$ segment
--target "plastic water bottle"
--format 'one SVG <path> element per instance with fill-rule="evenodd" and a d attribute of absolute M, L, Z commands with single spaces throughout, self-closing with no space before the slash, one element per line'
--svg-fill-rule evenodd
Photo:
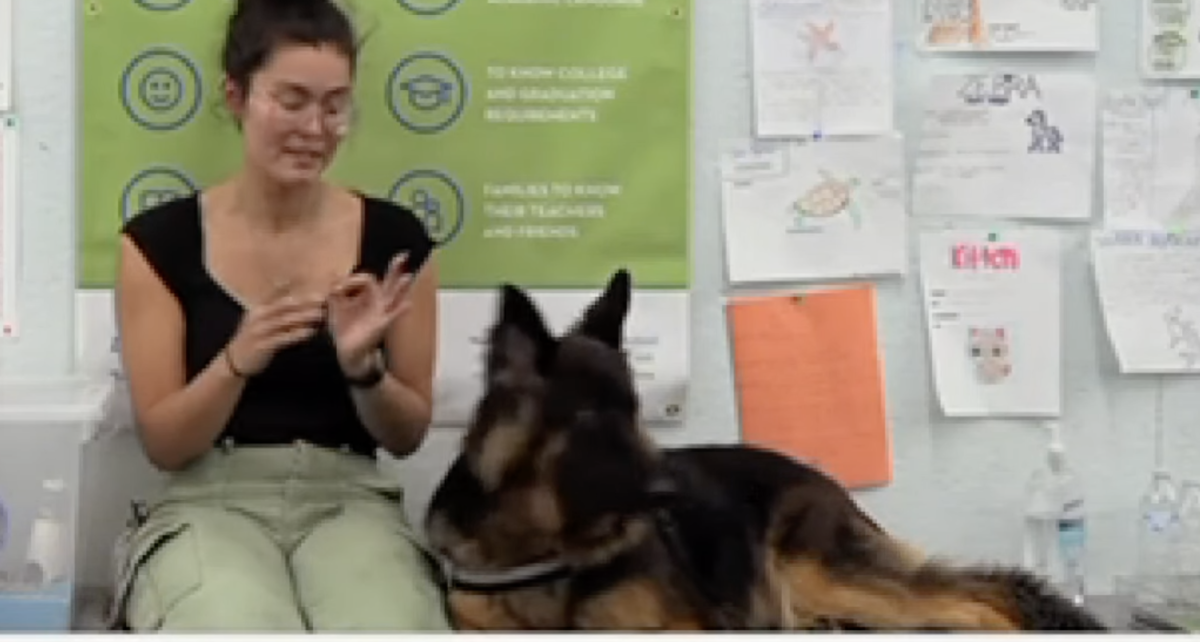
<path fill-rule="evenodd" d="M 1030 571 L 1048 579 L 1053 579 L 1056 574 L 1057 558 L 1056 549 L 1057 527 L 1053 493 L 1048 472 L 1043 466 L 1039 466 L 1034 472 L 1027 485 L 1023 545 L 1024 566 Z"/>
<path fill-rule="evenodd" d="M 1179 569 L 1181 576 L 1180 590 L 1185 601 L 1194 602 L 1200 599 L 1200 482 L 1188 481 L 1183 483 L 1179 507 L 1179 549 Z"/>
<path fill-rule="evenodd" d="M 1057 485 L 1061 501 L 1059 513 L 1057 517 L 1057 542 L 1059 555 L 1063 570 L 1065 588 L 1072 599 L 1078 604 L 1083 604 L 1086 594 L 1086 580 L 1087 520 L 1085 499 L 1081 482 L 1071 469 L 1065 466 L 1064 460 L 1064 466 L 1057 479 Z"/>
<path fill-rule="evenodd" d="M 1179 523 L 1178 514 L 1178 491 L 1168 472 L 1160 469 L 1153 473 L 1150 485 L 1139 502 L 1140 516 L 1138 547 L 1138 574 L 1143 581 L 1148 581 L 1157 586 L 1159 591 L 1166 591 L 1166 579 L 1175 573 L 1176 563 L 1175 547 Z"/>

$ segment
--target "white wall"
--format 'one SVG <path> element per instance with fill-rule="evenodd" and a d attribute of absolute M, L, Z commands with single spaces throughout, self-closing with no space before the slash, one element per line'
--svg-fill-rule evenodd
<path fill-rule="evenodd" d="M 887 369 L 887 400 L 894 432 L 895 482 L 887 488 L 858 495 L 887 526 L 933 551 L 963 558 L 1016 561 L 1018 553 L 1022 485 L 1042 452 L 1043 438 L 1035 426 L 1009 421 L 949 421 L 939 417 L 932 397 L 916 275 L 881 288 L 879 305 Z M 57 373 L 67 369 L 70 357 L 75 202 L 64 177 L 73 177 L 75 115 L 81 107 L 75 99 L 75 0 L 17 0 L 19 108 L 25 120 L 23 268 L 26 286 L 22 296 L 27 331 L 18 344 L 0 346 L 0 374 Z M 1092 578 L 1098 590 L 1108 589 L 1113 575 L 1131 570 L 1134 539 L 1132 509 L 1154 462 L 1156 380 L 1119 379 L 1098 318 L 1082 226 L 1077 226 L 1065 269 L 1064 390 L 1068 445 L 1088 487 L 1094 513 Z M 721 141 L 750 133 L 745 3 L 728 0 L 696 0 L 696 185 L 692 395 L 685 427 L 660 431 L 664 443 L 735 441 L 738 434 L 721 301 L 723 290 L 717 182 L 713 162 Z M 156 477 L 145 465 L 131 436 L 90 447 L 84 496 L 89 524 L 85 574 L 103 580 L 109 541 L 125 517 L 125 499 L 131 492 L 154 489 Z M 1136 3 L 1132 0 L 1103 0 L 1103 52 L 1097 57 L 1007 56 L 1005 62 L 1036 67 L 1095 68 L 1105 84 L 1136 81 Z M 1169 468 L 1200 478 L 1199 382 L 1192 379 L 1169 381 L 1163 387 L 1162 433 Z M 912 0 L 898 0 L 899 121 L 910 133 L 924 73 L 953 66 L 997 66 L 996 62 L 930 60 L 919 57 L 908 43 Z M 438 430 L 418 455 L 398 467 L 410 490 L 410 512 L 418 516 L 459 439 L 458 431 Z"/>

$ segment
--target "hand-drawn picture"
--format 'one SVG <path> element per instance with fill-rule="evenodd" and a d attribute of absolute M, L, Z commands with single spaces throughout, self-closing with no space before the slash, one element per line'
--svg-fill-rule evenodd
<path fill-rule="evenodd" d="M 1181 358 L 1187 369 L 1194 369 L 1200 366 L 1200 331 L 1197 330 L 1195 320 L 1185 317 L 1181 307 L 1177 305 L 1172 307 L 1163 315 L 1169 339 L 1169 346 Z"/>
<path fill-rule="evenodd" d="M 1146 6 L 1149 18 L 1157 27 L 1174 28 L 1183 28 L 1187 26 L 1192 9 L 1192 0 L 1149 0 Z"/>
<path fill-rule="evenodd" d="M 806 58 L 809 64 L 815 67 L 826 67 L 839 63 L 845 52 L 835 36 L 837 24 L 834 20 L 829 20 L 820 25 L 810 21 L 806 22 L 804 31 L 799 36 L 801 40 L 807 47 Z"/>
<path fill-rule="evenodd" d="M 1183 69 L 1187 62 L 1188 40 L 1176 30 L 1168 30 L 1156 34 L 1150 38 L 1148 53 L 1148 65 L 1154 72 L 1175 72 Z"/>
<path fill-rule="evenodd" d="M 968 354 L 973 363 L 977 380 L 981 383 L 991 385 L 1001 383 L 1011 375 L 1012 369 L 1010 357 L 1010 336 L 1005 328 L 992 328 L 970 327 L 968 331 Z"/>
<path fill-rule="evenodd" d="M 1052 153 L 1057 154 L 1062 152 L 1063 137 L 1059 128 L 1050 124 L 1044 109 L 1034 109 L 1024 121 L 1031 129 L 1031 135 L 1032 139 L 1028 149 L 1028 153 Z"/>
<path fill-rule="evenodd" d="M 843 213 L 849 214 L 855 229 L 861 229 L 861 218 L 855 202 L 855 191 L 860 185 L 859 179 L 853 177 L 845 178 L 838 177 L 824 169 L 818 169 L 821 179 L 793 204 L 792 209 L 796 216 L 796 224 L 798 228 L 804 229 L 807 223 L 813 219 L 831 219 Z"/>
<path fill-rule="evenodd" d="M 925 0 L 925 22 L 928 28 L 925 42 L 932 46 L 953 46 L 965 44 L 984 45 L 987 41 L 987 30 L 983 22 L 981 0 Z"/>

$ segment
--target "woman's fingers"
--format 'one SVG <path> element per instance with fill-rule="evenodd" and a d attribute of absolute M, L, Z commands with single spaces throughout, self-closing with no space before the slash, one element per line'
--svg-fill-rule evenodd
<path fill-rule="evenodd" d="M 375 280 L 372 275 L 365 273 L 355 273 L 340 282 L 334 289 L 332 293 L 335 297 L 353 298 L 361 294 L 376 285 Z"/>

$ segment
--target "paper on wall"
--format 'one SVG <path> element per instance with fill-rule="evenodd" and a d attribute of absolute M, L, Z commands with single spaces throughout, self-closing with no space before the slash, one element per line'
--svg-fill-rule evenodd
<path fill-rule="evenodd" d="M 891 440 L 888 424 L 874 289 L 868 286 L 815 292 L 802 295 L 736 299 L 728 305 L 728 314 L 734 373 L 742 438 L 745 442 L 782 451 L 818 467 L 849 488 L 877 487 L 891 482 L 893 475 Z"/>
<path fill-rule="evenodd" d="M 1061 250 L 1058 236 L 1050 230 L 1010 230 L 996 234 L 972 230 L 949 230 L 922 233 L 920 240 L 922 293 L 937 396 L 944 413 L 950 417 L 1057 416 L 1061 410 L 1061 309 Z"/>
<path fill-rule="evenodd" d="M 19 144 L 18 125 L 15 116 L 0 114 L 0 338 L 16 337 L 19 333 L 18 314 L 19 260 L 18 170 Z"/>
<path fill-rule="evenodd" d="M 12 111 L 13 105 L 13 80 L 15 76 L 15 53 L 13 44 L 15 32 L 14 25 L 14 0 L 0 0 L 0 113 Z"/>
<path fill-rule="evenodd" d="M 1105 327 L 1122 373 L 1200 373 L 1200 231 L 1177 233 L 1156 230 L 1119 229 L 1092 232 L 1092 246 L 1094 272 Z"/>
<path fill-rule="evenodd" d="M 76 358 L 75 368 L 80 374 L 94 378 L 111 377 L 115 379 L 124 378 L 120 356 L 113 290 L 99 289 L 97 290 L 77 290 L 75 297 L 75 325 Z"/>
<path fill-rule="evenodd" d="M 752 0 L 750 6 L 755 132 L 761 138 L 884 133 L 893 129 L 893 20 L 890 0 Z"/>
<path fill-rule="evenodd" d="M 1200 44 L 1195 37 L 1200 28 L 1200 20 L 1194 0 L 1139 0 L 1140 11 L 1138 48 L 1141 72 L 1144 77 L 1154 79 L 1187 79 L 1200 78 Z"/>
<path fill-rule="evenodd" d="M 745 143 L 729 151 L 722 160 L 722 210 L 728 279 L 735 284 L 814 280 L 904 273 L 907 263 L 907 206 L 903 140 L 898 134 L 860 139 L 786 143 Z"/>
<path fill-rule="evenodd" d="M 1036 219 L 1085 220 L 1091 216 L 1093 204 L 1095 153 L 1095 80 L 1090 74 L 1070 72 L 1038 73 L 1000 72 L 939 74 L 932 78 L 927 89 L 912 185 L 915 215 Z"/>
<path fill-rule="evenodd" d="M 645 422 L 675 423 L 683 420 L 689 374 L 690 326 L 691 315 L 689 293 L 681 290 L 635 290 L 626 327 L 625 346 L 636 377 Z M 483 393 L 485 345 L 486 334 L 495 320 L 497 297 L 495 290 L 456 290 L 440 292 L 438 372 L 435 379 L 434 424 L 446 426 L 464 426 L 468 424 Z M 561 291 L 533 290 L 530 294 L 542 311 L 548 324 L 555 333 L 564 331 L 598 295 L 598 291 Z"/>
<path fill-rule="evenodd" d="M 1099 7 L 1097 0 L 918 0 L 921 48 L 932 51 L 1090 52 L 1098 50 Z"/>
<path fill-rule="evenodd" d="M 1130 229 L 1175 229 L 1200 227 L 1200 94 L 1195 90 L 1177 87 L 1148 87 L 1108 90 L 1103 97 L 1101 113 L 1103 185 L 1105 226 Z"/>

